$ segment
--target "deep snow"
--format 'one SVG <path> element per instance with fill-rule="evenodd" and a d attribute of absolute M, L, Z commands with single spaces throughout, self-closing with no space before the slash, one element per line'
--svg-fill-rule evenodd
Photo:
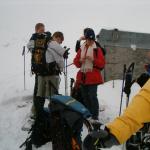
<path fill-rule="evenodd" d="M 0 116 L 0 146 L 2 150 L 19 150 L 19 145 L 24 141 L 27 136 L 27 132 L 25 132 L 21 131 L 21 128 L 27 115 L 30 111 L 32 99 L 32 94 L 33 88 L 32 86 L 25 91 L 21 90 L 22 84 L 20 79 L 13 79 L 15 80 L 11 80 L 11 85 L 9 82 L 9 86 L 5 85 L 6 84 L 1 84 L 1 88 L 3 92 L 3 96 L 1 97 L 0 108 L 1 111 Z M 112 81 L 100 86 L 98 91 L 100 106 L 105 107 L 105 111 L 100 113 L 100 114 L 99 118 L 101 122 L 106 123 L 112 120 L 117 116 L 118 116 L 119 111 L 120 93 L 121 84 L 122 82 L 118 80 L 119 81 L 115 81 L 115 88 L 112 88 Z M 39 149 L 41 150 L 47 150 L 52 145 L 48 144 L 46 145 Z M 139 89 L 140 88 L 136 85 L 134 85 L 134 95 Z M 84 130 L 83 137 L 87 134 L 86 130 Z M 114 150 L 121 149 L 119 148 L 111 148 Z M 10 94 L 11 93 L 12 94 L 8 95 L 8 90 Z M 125 101 L 125 96 L 124 98 L 124 103 Z"/>
<path fill-rule="evenodd" d="M 97 34 L 102 27 L 108 28 L 117 28 L 125 30 L 140 32 L 150 32 L 150 23 L 148 19 L 150 11 L 150 1 L 146 0 L 91 0 L 38 0 L 0 0 L 0 16 L 1 20 L 0 27 L 1 38 L 0 43 L 0 69 L 1 67 L 0 76 L 0 150 L 19 150 L 19 145 L 25 140 L 27 133 L 21 131 L 21 127 L 27 114 L 30 112 L 34 82 L 34 77 L 30 77 L 30 54 L 26 52 L 26 91 L 23 90 L 23 65 L 22 48 L 27 42 L 34 30 L 35 23 L 40 22 L 44 22 L 46 26 L 46 30 L 53 32 L 59 30 L 64 32 L 65 36 L 65 41 L 63 45 L 67 45 L 71 48 L 71 52 L 69 60 L 71 64 L 75 55 L 74 48 L 76 40 L 81 36 L 83 28 L 88 27 L 93 27 Z M 107 123 L 117 116 L 118 116 L 122 82 L 118 80 L 115 83 L 115 88 L 112 88 L 112 81 L 108 82 L 103 85 L 99 86 L 98 94 L 100 106 L 107 108 L 104 112 L 101 112 L 99 118 L 101 122 Z M 68 67 L 69 76 L 68 81 L 70 77 L 75 77 L 77 70 L 74 66 Z M 62 74 L 61 80 L 62 79 L 60 87 L 60 93 L 64 94 L 64 79 Z M 132 88 L 132 97 L 140 88 L 135 83 Z M 49 144 L 39 149 L 42 150 L 49 150 L 50 144 Z M 113 150 L 121 149 L 116 147 L 111 149 Z M 123 106 L 125 106 L 125 95 L 124 98 L 124 102 Z M 84 131 L 84 136 L 86 135 L 86 131 Z"/>

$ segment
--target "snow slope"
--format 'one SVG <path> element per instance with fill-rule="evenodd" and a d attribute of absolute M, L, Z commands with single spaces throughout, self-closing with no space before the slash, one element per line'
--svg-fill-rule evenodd
<path fill-rule="evenodd" d="M 21 127 L 27 114 L 30 112 L 34 82 L 34 77 L 30 77 L 30 54 L 26 53 L 26 91 L 23 90 L 23 65 L 22 48 L 27 42 L 34 30 L 35 23 L 40 22 L 44 22 L 46 26 L 46 30 L 53 32 L 59 30 L 64 32 L 65 36 L 65 41 L 63 45 L 67 45 L 71 48 L 71 52 L 69 60 L 71 64 L 75 54 L 74 49 L 76 40 L 81 36 L 83 28 L 88 27 L 93 27 L 97 34 L 102 27 L 109 28 L 118 28 L 123 30 L 127 30 L 141 32 L 150 32 L 150 23 L 148 19 L 150 11 L 150 1 L 146 0 L 92 0 L 94 1 L 86 0 L 14 0 L 0 0 L 0 16 L 1 20 L 0 27 L 1 38 L 0 43 L 0 69 L 1 67 L 0 76 L 0 150 L 19 150 L 19 145 L 23 142 L 27 135 L 27 133 L 21 131 Z M 100 105 L 105 106 L 106 110 L 100 113 L 99 119 L 103 122 L 106 123 L 116 117 L 119 112 L 121 81 L 115 81 L 115 88 L 112 88 L 112 81 L 100 86 L 98 93 Z M 77 70 L 74 66 L 68 67 L 69 76 L 68 81 L 70 77 L 75 77 Z M 60 92 L 64 95 L 64 79 L 62 75 L 61 80 Z M 132 93 L 135 94 L 139 89 L 138 85 L 133 85 Z M 41 150 L 45 150 L 50 149 L 50 144 L 49 144 L 41 148 Z M 86 130 L 83 135 L 86 136 Z M 121 148 L 112 148 L 114 150 Z M 124 101 L 125 103 L 125 96 Z"/>
<path fill-rule="evenodd" d="M 1 112 L 0 117 L 0 146 L 2 150 L 19 150 L 19 146 L 25 139 L 28 133 L 21 131 L 22 124 L 23 124 L 27 114 L 30 112 L 31 105 L 32 99 L 32 87 L 25 91 L 21 90 L 21 86 L 19 82 L 15 79 L 9 86 L 5 85 L 1 86 L 3 90 L 3 95 L 1 99 L 0 108 Z M 100 106 L 105 106 L 105 111 L 100 113 L 100 114 L 99 118 L 101 122 L 106 123 L 112 120 L 117 116 L 118 116 L 119 108 L 120 93 L 121 81 L 115 81 L 115 88 L 112 88 L 112 82 L 105 83 L 105 84 L 99 87 L 99 92 L 98 90 Z M 42 147 L 41 150 L 48 150 L 51 145 L 49 144 L 47 145 Z M 134 90 L 134 94 L 138 91 L 139 87 L 137 85 L 133 85 L 135 86 Z M 117 148 L 112 148 L 112 150 L 117 150 L 121 149 L 119 147 Z M 83 135 L 85 136 L 87 133 L 85 129 Z M 11 96 L 7 94 L 9 89 L 9 92 L 10 90 Z M 135 93 L 135 89 L 137 90 Z M 124 101 L 125 103 L 125 98 Z M 8 143 L 9 140 L 9 145 Z"/>

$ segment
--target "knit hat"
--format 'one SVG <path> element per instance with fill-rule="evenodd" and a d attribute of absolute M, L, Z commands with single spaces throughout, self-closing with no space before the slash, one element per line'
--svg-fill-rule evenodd
<path fill-rule="evenodd" d="M 84 34 L 85 38 L 88 39 L 95 40 L 95 35 L 94 30 L 90 28 L 86 28 L 84 31 L 85 31 Z"/>

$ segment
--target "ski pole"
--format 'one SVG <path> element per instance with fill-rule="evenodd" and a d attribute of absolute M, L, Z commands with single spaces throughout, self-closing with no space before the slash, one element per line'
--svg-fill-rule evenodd
<path fill-rule="evenodd" d="M 67 57 L 65 60 L 65 70 L 64 74 L 65 78 L 65 95 L 68 96 L 68 80 L 67 82 L 68 76 L 67 63 Z"/>
<path fill-rule="evenodd" d="M 25 86 L 26 81 L 25 83 L 26 80 L 25 75 L 25 70 L 26 72 L 25 67 L 25 46 L 23 46 L 22 56 L 24 56 L 24 90 L 26 90 L 26 84 Z"/>
<path fill-rule="evenodd" d="M 75 81 L 74 78 L 69 78 L 71 79 L 70 84 L 70 94 L 71 94 L 73 89 L 73 85 Z"/>
<path fill-rule="evenodd" d="M 69 53 L 70 48 L 67 48 L 65 45 L 64 49 L 66 50 L 67 58 L 66 56 L 64 60 L 65 62 L 65 69 L 64 73 L 65 79 L 65 95 L 68 96 L 68 71 L 67 67 L 68 63 L 67 61 Z"/>
<path fill-rule="evenodd" d="M 72 64 L 68 64 L 67 67 L 69 67 L 75 63 L 70 63 Z"/>
<path fill-rule="evenodd" d="M 125 80 L 126 68 L 126 64 L 124 64 L 123 75 L 122 87 L 121 96 L 120 106 L 119 117 L 121 115 L 122 105 L 123 98 L 124 86 Z"/>
<path fill-rule="evenodd" d="M 131 90 L 130 90 L 133 83 L 132 82 L 133 75 L 135 63 L 134 62 L 132 63 L 131 64 L 126 72 L 126 81 L 125 79 L 126 83 L 125 81 L 125 87 L 128 87 L 129 89 L 128 91 L 127 89 L 126 96 L 127 96 L 126 101 L 126 108 L 128 106 L 131 92 Z"/>
<path fill-rule="evenodd" d="M 66 61 L 66 92 L 65 92 L 68 97 L 68 83 L 67 78 L 68 80 L 68 75 L 67 62 L 67 58 Z"/>

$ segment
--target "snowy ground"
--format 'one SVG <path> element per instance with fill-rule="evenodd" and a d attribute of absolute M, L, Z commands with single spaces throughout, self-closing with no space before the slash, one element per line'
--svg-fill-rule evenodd
<path fill-rule="evenodd" d="M 97 35 L 102 27 L 109 29 L 118 28 L 124 30 L 143 32 L 150 32 L 150 23 L 148 19 L 150 11 L 150 1 L 146 0 L 92 0 L 94 1 L 86 0 L 21 0 L 0 0 L 0 16 L 1 20 L 0 27 L 1 38 L 0 43 L 0 116 L 0 150 L 19 150 L 19 145 L 24 141 L 27 136 L 27 133 L 21 131 L 21 127 L 27 114 L 30 112 L 34 82 L 34 77 L 30 77 L 30 54 L 26 52 L 26 90 L 23 89 L 23 57 L 21 56 L 23 44 L 25 46 L 34 30 L 34 25 L 38 22 L 44 22 L 46 26 L 46 30 L 53 32 L 59 30 L 64 32 L 65 36 L 65 40 L 64 45 L 71 47 L 71 52 L 68 63 L 72 63 L 75 54 L 74 49 L 76 40 L 81 36 L 84 27 L 93 27 Z M 99 119 L 104 123 L 106 123 L 112 120 L 119 114 L 119 107 L 121 91 L 121 81 L 115 81 L 115 86 L 113 89 L 112 81 L 108 82 L 103 85 L 99 86 L 98 94 L 100 106 L 105 107 L 105 111 L 100 113 Z M 70 77 L 75 77 L 77 70 L 75 67 L 71 66 L 68 70 L 69 74 L 68 81 Z M 132 97 L 137 93 L 139 89 L 138 85 L 134 84 L 132 90 Z M 64 79 L 62 75 L 61 80 L 60 93 L 64 94 Z M 39 149 L 40 150 L 46 150 L 50 149 L 51 144 L 49 144 Z M 111 149 L 113 150 L 122 149 L 122 147 L 116 147 Z M 86 131 L 83 132 L 84 136 L 86 135 Z M 125 96 L 123 106 L 125 106 Z M 130 15 L 134 13 L 134 15 Z"/>
<path fill-rule="evenodd" d="M 12 78 L 8 85 L 7 83 L 1 82 L 1 86 L 0 111 L 1 109 L 0 118 L 0 146 L 2 150 L 19 150 L 19 146 L 25 139 L 27 135 L 27 133 L 22 131 L 21 130 L 22 125 L 24 122 L 26 116 L 30 111 L 32 99 L 32 96 L 33 86 L 31 86 L 34 82 L 29 77 L 31 85 L 29 86 L 28 84 L 28 89 L 24 91 L 23 89 L 22 91 L 22 77 L 18 78 Z M 115 88 L 112 88 L 112 82 L 105 83 L 105 84 L 100 86 L 98 91 L 100 106 L 105 107 L 105 111 L 100 113 L 100 114 L 99 118 L 101 122 L 106 123 L 110 121 L 117 116 L 118 116 L 119 111 L 120 93 L 121 85 L 121 81 L 115 81 Z M 47 150 L 51 146 L 49 143 L 48 145 L 42 147 L 40 150 Z M 134 94 L 138 91 L 139 87 L 136 85 L 134 85 Z M 116 150 L 121 148 L 112 148 L 112 150 Z M 82 134 L 85 136 L 87 134 L 86 132 Z M 125 98 L 124 96 L 124 100 L 125 102 Z M 9 90 L 9 95 L 8 93 Z"/>
<path fill-rule="evenodd" d="M 33 89 L 34 83 L 34 77 L 30 75 L 30 54 L 27 54 L 26 59 L 26 89 L 24 92 L 23 85 L 23 58 L 21 55 L 21 50 L 16 50 L 21 43 L 19 39 L 14 39 L 14 40 L 10 37 L 11 38 L 0 42 L 0 49 L 4 51 L 0 55 L 1 56 L 0 63 L 0 67 L 3 71 L 1 72 L 0 81 L 0 150 L 19 150 L 19 145 L 24 141 L 27 136 L 27 133 L 21 131 L 22 124 L 23 124 L 26 116 L 30 111 L 31 106 Z M 99 86 L 98 94 L 99 100 L 101 106 L 106 108 L 104 112 L 100 113 L 99 119 L 104 123 L 106 123 L 110 121 L 117 116 L 118 116 L 121 91 L 121 86 L 122 82 L 118 80 L 114 82 L 115 87 L 113 88 L 112 81 L 108 82 L 103 85 Z M 77 71 L 74 66 L 68 68 L 69 73 L 69 77 L 75 77 L 76 71 Z M 60 89 L 60 93 L 64 94 L 64 79 L 62 74 Z M 139 89 L 138 85 L 133 85 L 132 93 L 135 94 Z M 38 150 L 48 150 L 51 145 L 49 144 Z M 121 149 L 120 147 L 116 148 L 116 147 L 111 149 L 114 150 Z M 83 134 L 84 136 L 88 133 L 84 132 Z M 125 103 L 125 96 L 124 101 Z"/>

